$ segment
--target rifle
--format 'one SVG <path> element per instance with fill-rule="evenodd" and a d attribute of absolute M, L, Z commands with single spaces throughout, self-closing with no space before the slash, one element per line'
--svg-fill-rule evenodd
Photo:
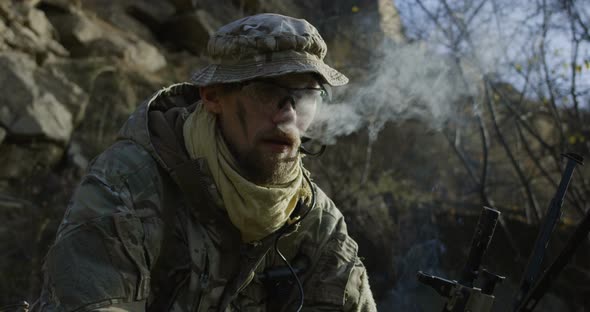
<path fill-rule="evenodd" d="M 566 245 L 557 257 L 555 261 L 543 275 L 539 280 L 537 280 L 541 267 L 545 252 L 556 223 L 560 219 L 562 205 L 576 165 L 583 165 L 583 157 L 573 153 L 569 153 L 561 155 L 569 160 L 568 161 L 555 195 L 551 201 L 547 211 L 543 225 L 539 232 L 522 280 L 520 290 L 515 300 L 514 305 L 514 312 L 527 311 L 532 311 L 540 299 L 549 288 L 550 285 L 572 257 L 578 247 L 584 240 L 590 230 L 590 210 L 586 215 L 583 221 L 579 223 Z"/>
<path fill-rule="evenodd" d="M 522 278 L 520 290 L 515 297 L 514 306 L 514 312 L 531 312 L 535 307 L 560 272 L 567 264 L 579 246 L 586 238 L 590 230 L 590 209 L 586 214 L 583 220 L 578 225 L 564 248 L 545 272 L 538 278 L 548 242 L 556 224 L 560 217 L 562 205 L 576 165 L 583 165 L 583 157 L 574 153 L 562 154 L 568 161 L 555 195 L 550 203 L 542 226 L 539 231 L 534 247 Z M 457 311 L 488 312 L 492 309 L 494 297 L 493 293 L 496 283 L 501 282 L 504 277 L 483 270 L 479 272 L 482 257 L 491 239 L 497 219 L 500 213 L 490 208 L 484 207 L 478 223 L 467 262 L 459 281 L 452 281 L 418 272 L 418 280 L 434 289 L 443 296 L 449 298 L 442 311 Z M 473 287 L 473 283 L 479 273 L 482 280 L 482 289 Z"/>
<path fill-rule="evenodd" d="M 487 312 L 491 311 L 494 299 L 493 292 L 497 283 L 501 282 L 505 277 L 497 275 L 485 270 L 480 270 L 480 268 L 483 256 L 491 240 L 500 212 L 492 208 L 484 207 L 480 216 L 472 241 L 468 259 L 464 267 L 459 281 L 449 280 L 424 273 L 420 271 L 418 273 L 418 280 L 423 283 L 433 288 L 441 295 L 448 299 L 442 311 L 451 311 L 455 312 L 470 311 Z M 479 275 L 481 282 L 481 288 L 474 287 L 474 284 Z"/>

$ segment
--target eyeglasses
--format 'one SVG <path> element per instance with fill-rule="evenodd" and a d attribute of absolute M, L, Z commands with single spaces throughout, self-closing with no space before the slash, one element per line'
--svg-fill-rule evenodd
<path fill-rule="evenodd" d="M 272 81 L 266 80 L 252 80 L 242 84 L 241 89 L 254 99 L 256 104 L 263 111 L 271 111 L 269 105 L 277 105 L 280 109 L 286 104 L 291 104 L 298 115 L 310 114 L 310 112 L 313 114 L 318 106 L 325 102 L 329 102 L 330 98 L 328 88 L 324 86 L 316 88 L 312 87 L 298 88 L 287 87 Z"/>

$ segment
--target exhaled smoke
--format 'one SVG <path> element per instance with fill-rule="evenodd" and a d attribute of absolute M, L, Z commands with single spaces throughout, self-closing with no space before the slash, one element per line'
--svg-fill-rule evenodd
<path fill-rule="evenodd" d="M 347 135 L 364 128 L 368 130 L 370 140 L 374 141 L 383 127 L 388 122 L 412 119 L 420 119 L 434 129 L 438 129 L 447 121 L 457 115 L 457 104 L 461 98 L 474 93 L 466 88 L 473 89 L 458 79 L 461 75 L 452 61 L 445 57 L 430 51 L 425 44 L 383 45 L 382 56 L 375 60 L 368 80 L 360 85 L 350 84 L 347 97 L 342 102 L 325 105 L 318 110 L 317 116 L 307 135 L 327 144 L 333 144 L 339 136 Z M 351 77 L 353 83 L 356 77 Z"/>

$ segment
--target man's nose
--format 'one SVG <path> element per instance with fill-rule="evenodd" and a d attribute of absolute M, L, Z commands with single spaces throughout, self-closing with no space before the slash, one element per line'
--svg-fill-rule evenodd
<path fill-rule="evenodd" d="M 291 123 L 296 121 L 297 115 L 295 108 L 294 110 L 295 105 L 295 101 L 293 97 L 289 96 L 284 99 L 278 103 L 278 109 L 273 117 L 273 122 L 278 125 L 279 124 Z"/>

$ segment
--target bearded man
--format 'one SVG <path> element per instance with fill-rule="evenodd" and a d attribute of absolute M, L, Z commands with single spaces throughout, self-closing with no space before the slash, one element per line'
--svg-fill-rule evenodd
<path fill-rule="evenodd" d="M 348 235 L 343 217 L 332 201 L 312 182 L 301 161 L 301 141 L 319 106 L 323 105 L 328 87 L 347 84 L 346 77 L 323 62 L 327 47 L 316 29 L 306 21 L 276 14 L 262 14 L 243 18 L 222 27 L 210 39 L 208 48 L 211 64 L 196 72 L 189 82 L 176 84 L 159 91 L 137 109 L 121 129 L 119 140 L 94 160 L 73 196 L 45 262 L 45 284 L 37 308 L 43 311 L 376 311 L 364 266 L 357 256 L 357 245 Z"/>

